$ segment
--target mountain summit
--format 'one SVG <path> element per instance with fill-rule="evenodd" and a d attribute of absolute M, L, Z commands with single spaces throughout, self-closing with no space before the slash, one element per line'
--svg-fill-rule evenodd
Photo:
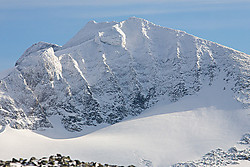
<path fill-rule="evenodd" d="M 228 91 L 232 97 L 244 107 L 249 107 L 249 76 L 250 72 L 249 63 L 249 55 L 215 43 L 188 34 L 182 31 L 161 27 L 143 19 L 133 17 L 121 22 L 110 22 L 98 23 L 91 21 L 63 46 L 42 42 L 37 43 L 28 48 L 17 62 L 15 68 L 6 76 L 1 79 L 0 84 L 0 125 L 9 125 L 14 128 L 26 128 L 36 130 L 47 128 L 53 128 L 55 124 L 51 118 L 56 118 L 69 131 L 84 131 L 85 127 L 114 124 L 121 121 L 125 118 L 138 115 L 158 102 L 164 99 L 166 103 L 174 103 L 185 96 L 194 95 L 205 87 L 215 85 L 218 91 Z"/>

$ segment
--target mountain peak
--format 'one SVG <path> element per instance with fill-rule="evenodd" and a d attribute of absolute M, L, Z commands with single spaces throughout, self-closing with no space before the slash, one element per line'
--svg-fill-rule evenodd
<path fill-rule="evenodd" d="M 118 23 L 116 22 L 104 22 L 98 23 L 94 21 L 90 21 L 71 39 L 64 45 L 63 44 L 63 48 L 66 48 L 78 45 L 85 42 L 95 38 L 95 36 L 99 33 L 97 32 L 103 31 L 103 30 L 111 27 Z"/>
<path fill-rule="evenodd" d="M 142 28 L 142 31 L 146 32 L 145 31 L 145 25 L 152 24 L 150 25 L 155 25 L 144 19 L 135 17 L 131 17 L 126 20 L 119 22 L 111 21 L 113 22 L 104 22 L 98 23 L 94 21 L 89 21 L 73 38 L 62 47 L 65 48 L 66 48 L 78 45 L 87 41 L 95 39 L 96 35 L 97 37 L 100 31 L 101 34 L 102 32 L 112 33 L 116 33 L 116 31 L 113 31 L 111 30 L 115 28 L 119 34 L 123 34 L 120 28 L 124 25 L 128 24 L 127 25 L 128 28 L 135 29 Z M 109 34 L 112 36 L 113 36 L 113 34 Z"/>
<path fill-rule="evenodd" d="M 124 21 L 135 20 L 133 21 L 146 22 L 150 22 L 148 20 L 141 18 L 133 16 L 131 17 L 130 17 L 126 20 Z"/>
<path fill-rule="evenodd" d="M 34 44 L 26 50 L 23 54 L 18 60 L 16 63 L 17 66 L 23 59 L 31 54 L 36 52 L 40 50 L 47 49 L 51 47 L 55 51 L 59 50 L 62 47 L 55 44 L 53 44 L 46 42 L 41 41 L 39 42 Z"/>
<path fill-rule="evenodd" d="M 99 37 L 100 34 L 104 34 L 105 37 L 110 36 L 107 38 L 111 39 L 107 43 L 116 43 L 118 42 L 115 40 L 122 41 L 124 42 L 119 42 L 121 46 L 125 47 L 124 43 L 128 43 L 126 41 L 126 35 L 134 34 L 134 37 L 142 38 L 147 37 L 145 38 L 150 38 L 147 33 L 148 30 L 153 29 L 162 29 L 162 31 L 169 31 L 169 33 L 177 33 L 175 34 L 185 33 L 185 32 L 168 28 L 162 27 L 154 24 L 142 18 L 135 17 L 131 17 L 126 20 L 119 22 L 111 21 L 113 22 L 102 22 L 98 23 L 94 21 L 90 21 L 72 38 L 64 45 L 63 44 L 63 48 L 67 48 L 79 45 L 88 41 L 93 40 L 94 40 Z M 139 37 L 137 37 L 141 35 L 145 37 Z M 114 41 L 110 41 L 112 39 L 114 39 Z M 121 39 L 118 38 L 121 37 Z"/>
<path fill-rule="evenodd" d="M 98 23 L 94 20 L 89 21 L 86 25 L 89 25 L 96 24 Z"/>
<path fill-rule="evenodd" d="M 217 44 L 188 34 L 181 31 L 169 29 L 155 25 L 143 19 L 133 17 L 121 22 L 108 22 L 98 23 L 91 21 L 83 28 L 68 42 L 62 47 L 44 42 L 40 42 L 30 47 L 17 62 L 17 68 L 0 82 L 0 113 L 6 113 L 0 119 L 1 124 L 9 124 L 13 127 L 34 129 L 54 127 L 53 123 L 50 118 L 55 116 L 68 131 L 82 131 L 89 127 L 96 126 L 102 126 L 119 122 L 129 116 L 135 116 L 159 102 L 164 97 L 166 103 L 174 103 L 187 96 L 193 95 L 209 87 L 217 94 L 227 94 L 240 104 L 248 107 L 249 103 L 248 79 L 249 69 L 249 55 L 245 54 Z M 213 99 L 205 99 L 210 103 Z"/>

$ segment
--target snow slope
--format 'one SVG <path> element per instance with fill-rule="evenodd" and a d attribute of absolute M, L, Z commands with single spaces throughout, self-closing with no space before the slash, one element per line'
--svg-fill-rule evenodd
<path fill-rule="evenodd" d="M 217 148 L 228 149 L 236 144 L 244 133 L 250 131 L 250 111 L 247 109 L 240 109 L 240 105 L 229 96 L 220 97 L 216 89 L 209 87 L 199 94 L 186 97 L 175 103 L 165 105 L 163 101 L 153 108 L 147 110 L 144 115 L 110 126 L 86 135 L 80 136 L 75 132 L 79 137 L 71 137 L 67 139 L 53 139 L 51 135 L 48 131 L 41 132 L 43 135 L 27 130 L 17 130 L 7 127 L 0 133 L 0 158 L 7 159 L 14 157 L 27 157 L 34 156 L 39 157 L 59 153 L 86 161 L 97 161 L 103 163 L 126 165 L 133 164 L 137 166 L 146 166 L 146 164 L 151 164 L 158 167 L 168 166 L 180 162 L 198 159 L 203 155 L 213 149 Z M 208 102 L 203 106 L 204 101 Z M 213 101 L 217 101 L 214 106 Z"/>

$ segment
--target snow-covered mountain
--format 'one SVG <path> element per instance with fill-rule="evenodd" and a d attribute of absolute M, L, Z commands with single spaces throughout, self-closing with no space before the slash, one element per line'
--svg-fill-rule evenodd
<path fill-rule="evenodd" d="M 165 28 L 139 18 L 133 17 L 121 22 L 110 22 L 98 23 L 91 21 L 63 46 L 42 42 L 37 43 L 28 48 L 17 62 L 15 68 L 2 78 L 0 82 L 0 124 L 19 129 L 26 128 L 34 130 L 52 128 L 61 123 L 68 131 L 84 131 L 90 127 L 106 126 L 140 114 L 145 110 L 163 101 L 170 104 L 178 101 L 184 97 L 196 94 L 207 87 L 214 87 L 219 92 L 213 96 L 224 93 L 244 108 L 249 108 L 249 91 L 250 57 L 246 54 L 204 39 L 193 36 L 182 31 Z"/>

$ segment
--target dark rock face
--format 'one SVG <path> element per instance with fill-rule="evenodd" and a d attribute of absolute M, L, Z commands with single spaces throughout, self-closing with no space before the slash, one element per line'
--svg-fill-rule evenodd
<path fill-rule="evenodd" d="M 219 81 L 224 86 L 221 90 L 231 91 L 235 98 L 237 100 L 247 107 L 249 103 L 249 55 L 222 46 L 190 35 L 184 32 L 178 31 L 157 26 L 145 20 L 135 18 L 131 18 L 123 22 L 117 23 L 97 23 L 91 22 L 66 44 L 62 47 L 52 44 L 41 42 L 35 44 L 25 51 L 21 58 L 17 61 L 15 69 L 7 76 L 0 81 L 0 125 L 8 124 L 14 128 L 27 128 L 36 130 L 53 127 L 53 123 L 49 120 L 53 116 L 58 117 L 65 128 L 70 131 L 81 131 L 88 126 L 96 126 L 100 124 L 113 124 L 119 122 L 128 116 L 136 116 L 159 101 L 162 96 L 168 97 L 169 102 L 174 102 L 185 96 L 194 94 L 206 86 L 215 84 Z"/>

